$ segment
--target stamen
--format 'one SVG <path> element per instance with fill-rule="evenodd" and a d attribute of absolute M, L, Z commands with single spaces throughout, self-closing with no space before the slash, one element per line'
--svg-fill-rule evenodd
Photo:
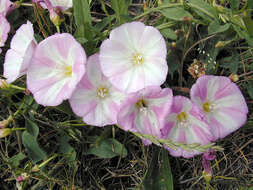
<path fill-rule="evenodd" d="M 64 75 L 67 77 L 71 77 L 72 75 L 72 66 L 67 65 L 67 66 L 64 67 Z"/>
<path fill-rule="evenodd" d="M 203 110 L 207 113 L 208 113 L 213 111 L 215 107 L 213 106 L 216 106 L 212 103 L 208 101 L 204 103 L 202 107 L 203 107 Z"/>
<path fill-rule="evenodd" d="M 179 122 L 183 122 L 187 120 L 187 114 L 184 112 L 182 112 L 177 115 L 177 119 Z"/>
<path fill-rule="evenodd" d="M 140 108 L 146 108 L 147 106 L 147 105 L 144 99 L 140 99 L 136 104 L 137 107 Z"/>
<path fill-rule="evenodd" d="M 109 91 L 108 88 L 104 87 L 101 87 L 97 89 L 97 96 L 100 98 L 104 98 L 108 95 Z"/>
<path fill-rule="evenodd" d="M 179 128 L 180 127 L 186 128 L 187 127 L 189 122 L 188 123 L 187 116 L 188 118 L 187 113 L 183 112 L 182 112 L 178 114 L 176 118 L 177 118 Z"/>
<path fill-rule="evenodd" d="M 133 55 L 133 62 L 135 65 L 139 65 L 143 64 L 144 60 L 143 56 L 139 53 L 137 53 Z"/>

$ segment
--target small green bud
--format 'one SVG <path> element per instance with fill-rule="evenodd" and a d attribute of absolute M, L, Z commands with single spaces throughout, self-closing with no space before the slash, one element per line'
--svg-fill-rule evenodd
<path fill-rule="evenodd" d="M 237 74 L 233 74 L 233 72 L 229 77 L 231 81 L 236 82 L 239 80 L 239 76 Z"/>
<path fill-rule="evenodd" d="M 221 48 L 225 46 L 227 44 L 223 41 L 218 41 L 215 46 L 215 48 Z"/>
<path fill-rule="evenodd" d="M 210 182 L 212 178 L 212 174 L 208 172 L 205 171 L 205 169 L 202 173 L 202 175 L 204 178 L 207 184 L 208 183 Z"/>
<path fill-rule="evenodd" d="M 0 89 L 6 89 L 10 87 L 10 84 L 7 83 L 6 80 L 2 79 L 0 79 Z"/>
<path fill-rule="evenodd" d="M 12 130 L 9 128 L 1 128 L 0 131 L 0 138 L 3 138 L 7 136 L 12 133 Z"/>

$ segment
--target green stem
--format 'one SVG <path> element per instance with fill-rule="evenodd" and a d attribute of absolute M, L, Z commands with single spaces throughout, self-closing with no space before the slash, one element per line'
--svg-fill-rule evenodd
<path fill-rule="evenodd" d="M 60 33 L 61 33 L 60 30 L 60 29 L 59 25 L 56 25 L 57 32 Z"/>
<path fill-rule="evenodd" d="M 39 165 L 38 168 L 40 168 L 44 166 L 52 160 L 58 156 L 58 154 L 54 154 L 54 155 Z"/>
<path fill-rule="evenodd" d="M 26 128 L 12 128 L 12 130 L 11 128 L 12 132 L 17 131 L 26 130 Z"/>
<path fill-rule="evenodd" d="M 156 12 L 162 9 L 174 7 L 182 6 L 182 3 L 173 3 L 175 4 L 167 3 L 169 4 L 165 4 L 165 5 L 154 8 L 149 9 L 145 12 L 133 18 L 133 20 L 137 20 L 140 19 L 140 18 L 145 16 L 153 12 Z"/>
<path fill-rule="evenodd" d="M 19 90 L 24 91 L 27 89 L 25 88 L 14 85 L 10 84 L 9 87 L 15 89 Z"/>

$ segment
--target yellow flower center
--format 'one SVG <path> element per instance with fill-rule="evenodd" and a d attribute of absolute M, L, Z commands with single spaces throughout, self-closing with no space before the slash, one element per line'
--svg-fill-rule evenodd
<path fill-rule="evenodd" d="M 145 100 L 144 99 L 140 99 L 136 104 L 136 106 L 139 110 L 141 112 L 146 115 L 147 113 L 147 104 Z"/>
<path fill-rule="evenodd" d="M 72 75 L 72 66 L 67 65 L 67 66 L 64 67 L 64 75 L 67 77 L 71 77 Z"/>
<path fill-rule="evenodd" d="M 101 87 L 97 89 L 97 96 L 100 98 L 106 98 L 104 97 L 108 96 L 109 91 L 108 88 L 104 87 Z"/>
<path fill-rule="evenodd" d="M 207 113 L 211 112 L 213 109 L 213 105 L 209 102 L 208 101 L 206 102 L 202 105 L 204 111 Z"/>
<path fill-rule="evenodd" d="M 178 122 L 185 122 L 187 119 L 187 114 L 184 112 L 182 112 L 178 114 L 177 117 L 176 117 Z"/>
<path fill-rule="evenodd" d="M 140 99 L 136 104 L 137 107 L 141 109 L 142 108 L 146 108 L 147 106 L 147 105 L 144 99 Z"/>
<path fill-rule="evenodd" d="M 137 53 L 133 55 L 133 61 L 134 65 L 142 65 L 144 61 L 144 60 L 143 56 L 139 53 Z"/>

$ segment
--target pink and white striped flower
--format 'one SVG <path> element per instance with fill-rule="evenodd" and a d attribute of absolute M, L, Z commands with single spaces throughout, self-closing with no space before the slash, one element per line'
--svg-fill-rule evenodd
<path fill-rule="evenodd" d="M 2 52 L 1 47 L 3 47 L 5 44 L 6 39 L 7 41 L 9 30 L 10 32 L 10 26 L 8 22 L 5 17 L 1 14 L 0 15 L 0 53 Z"/>
<path fill-rule="evenodd" d="M 102 74 L 99 61 L 98 54 L 94 54 L 88 58 L 87 65 L 86 69 L 87 69 L 86 73 L 78 85 L 72 96 L 69 101 L 73 111 L 78 116 L 82 117 L 84 122 L 90 125 L 93 125 L 101 127 L 106 125 L 117 124 L 117 115 L 119 111 L 121 102 L 126 96 L 114 88 L 104 75 Z"/>
<path fill-rule="evenodd" d="M 36 101 L 40 104 L 47 106 L 56 106 L 62 103 L 62 101 L 70 98 L 77 85 L 83 76 L 85 72 L 86 56 L 85 52 L 81 45 L 73 38 L 73 36 L 67 33 L 53 35 L 40 42 L 36 48 L 29 67 L 27 73 L 27 84 L 28 88 L 33 94 Z"/>
<path fill-rule="evenodd" d="M 164 120 L 170 111 L 171 106 L 172 102 L 172 90 L 168 88 L 162 89 L 158 86 L 151 86 L 134 93 L 130 94 L 127 98 L 122 104 L 121 108 L 118 115 L 118 123 L 124 130 L 128 131 L 139 132 L 145 134 L 149 134 L 155 136 L 160 139 L 161 135 L 161 129 L 163 128 Z M 148 141 L 145 142 L 148 144 Z"/>
<path fill-rule="evenodd" d="M 12 4 L 13 3 L 9 0 L 0 0 L 0 14 L 3 14 L 1 15 L 6 16 L 7 12 L 8 12 L 10 7 Z"/>
<path fill-rule="evenodd" d="M 162 131 L 162 136 L 163 138 L 172 140 L 172 142 L 191 144 L 196 143 L 202 144 L 202 145 L 210 143 L 214 139 L 209 126 L 206 121 L 204 117 L 204 113 L 194 104 L 188 98 L 181 96 L 176 96 L 173 98 L 173 102 L 170 114 L 168 114 L 166 119 L 166 123 Z M 179 148 L 175 150 L 167 148 L 172 156 L 177 156 L 175 157 L 181 156 L 187 158 L 193 157 L 195 155 L 202 153 L 194 150 L 190 151 Z"/>
<path fill-rule="evenodd" d="M 16 32 L 11 41 L 10 49 L 7 52 L 5 57 L 4 68 L 4 77 L 7 78 L 6 82 L 10 83 L 14 81 L 25 74 L 29 65 L 37 43 L 34 37 L 33 25 L 28 21 L 27 22 L 27 23 L 22 25 Z"/>
<path fill-rule="evenodd" d="M 229 78 L 221 76 L 216 76 L 206 75 L 201 77 L 200 77 L 192 87 L 190 92 L 192 101 L 198 105 L 200 109 L 204 111 L 210 126 L 212 132 L 215 137 L 215 140 L 226 136 L 236 130 L 240 127 L 246 122 L 248 110 L 247 105 L 243 96 L 240 90 Z"/>
<path fill-rule="evenodd" d="M 151 26 L 146 26 L 140 22 L 130 22 L 132 23 L 127 23 L 120 26 L 111 31 L 109 39 L 105 40 L 100 47 L 100 60 L 102 71 L 104 74 L 115 87 L 126 93 L 136 92 L 148 86 L 152 86 L 161 85 L 166 79 L 168 68 L 166 60 L 166 56 L 167 52 L 165 40 L 158 30 Z"/>

